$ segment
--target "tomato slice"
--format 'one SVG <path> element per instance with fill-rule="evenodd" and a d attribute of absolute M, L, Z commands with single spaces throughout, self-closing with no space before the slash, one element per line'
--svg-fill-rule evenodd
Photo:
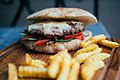
<path fill-rule="evenodd" d="M 80 32 L 72 35 L 68 35 L 64 37 L 65 40 L 72 39 L 78 36 L 84 35 Z"/>
<path fill-rule="evenodd" d="M 83 35 L 75 37 L 75 39 L 84 40 L 85 37 L 86 36 Z"/>
<path fill-rule="evenodd" d="M 33 38 L 33 36 L 27 36 L 24 38 Z"/>
<path fill-rule="evenodd" d="M 43 39 L 45 40 L 40 40 L 36 41 L 35 45 L 38 46 L 44 45 L 44 44 L 50 40 L 46 39 Z"/>

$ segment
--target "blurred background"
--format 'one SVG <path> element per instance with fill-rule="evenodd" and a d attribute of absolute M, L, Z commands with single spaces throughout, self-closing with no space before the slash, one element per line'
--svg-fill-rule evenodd
<path fill-rule="evenodd" d="M 27 27 L 30 23 L 30 22 L 26 20 L 26 17 L 30 14 L 36 11 L 41 10 L 45 8 L 53 7 L 57 6 L 55 7 L 59 6 L 54 3 L 56 3 L 55 0 L 0 0 L 0 27 L 2 28 L 4 27 L 15 26 Z M 64 2 L 64 4 L 60 6 L 71 7 L 73 7 L 82 8 L 89 11 L 94 14 L 95 10 L 94 9 L 96 9 L 96 8 L 94 8 L 95 6 L 95 1 L 99 1 L 97 3 L 97 15 L 99 19 L 99 21 L 101 21 L 103 25 L 104 25 L 111 37 L 116 38 L 120 38 L 120 23 L 119 25 L 120 21 L 119 19 L 120 17 L 120 0 L 58 0 L 61 1 L 58 3 L 63 4 L 60 2 L 65 1 Z M 21 10 L 19 12 L 18 10 L 21 4 L 22 7 L 23 5 L 23 9 L 21 6 Z M 20 16 L 16 16 L 17 15 L 16 14 L 20 15 Z M 16 17 L 16 19 L 15 20 L 15 15 Z M 27 5 L 29 6 L 26 6 Z M 18 14 L 17 12 L 18 11 Z"/>
<path fill-rule="evenodd" d="M 120 0 L 99 0 L 98 5 L 99 3 L 98 13 L 99 21 L 101 21 L 103 23 L 111 37 L 120 38 L 120 30 L 119 32 L 120 28 L 120 24 L 119 26 L 120 20 L 119 21 L 120 15 Z M 0 0 L 0 27 L 6 27 L 12 25 L 13 21 L 13 20 L 15 17 L 17 11 L 20 5 L 20 3 L 22 0 Z M 94 1 L 96 0 L 64 0 L 66 8 L 67 7 L 75 7 L 82 8 L 91 12 L 92 13 L 94 13 Z M 29 4 L 30 2 L 30 7 L 33 11 L 37 11 L 42 9 L 50 7 L 54 7 L 55 5 L 55 1 L 53 0 L 28 0 Z M 15 26 L 28 26 L 29 23 L 30 25 L 30 22 L 26 20 L 26 18 L 29 14 L 31 12 L 28 12 L 27 8 L 24 6 L 23 10 L 20 12 L 19 12 L 20 14 L 20 18 L 19 16 L 18 21 Z M 27 0 L 23 0 L 23 3 L 25 1 Z M 63 0 L 59 0 L 61 1 Z M 8 3 L 5 3 L 6 2 Z"/>

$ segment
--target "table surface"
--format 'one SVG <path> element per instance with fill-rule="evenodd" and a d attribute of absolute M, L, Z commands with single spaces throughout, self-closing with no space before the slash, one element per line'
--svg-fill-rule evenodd
<path fill-rule="evenodd" d="M 29 53 L 32 58 L 35 59 L 39 59 L 44 61 L 47 62 L 50 55 L 51 54 L 43 54 L 43 53 L 41 54 L 38 52 L 31 51 L 27 49 L 19 42 L 16 43 L 8 47 L 1 51 L 0 52 L 0 80 L 7 80 L 7 75 L 8 77 L 7 72 L 8 71 L 7 64 L 9 63 L 13 63 L 18 67 L 20 64 L 24 59 L 25 53 Z M 95 74 L 93 78 L 93 80 L 103 80 L 103 76 L 105 79 L 106 80 L 120 80 L 120 75 L 119 77 L 120 73 L 120 47 L 116 49 L 116 53 L 110 55 L 112 56 L 109 59 L 105 60 L 105 62 L 106 64 L 104 68 L 98 70 Z M 103 46 L 99 46 L 102 47 L 103 51 L 101 52 L 105 52 L 109 53 L 111 50 L 112 49 Z M 19 78 L 19 80 L 38 80 L 40 79 L 30 78 L 32 79 L 28 78 Z M 111 38 L 110 40 L 118 42 L 120 45 L 120 39 L 115 39 Z M 68 52 L 72 55 L 74 55 L 72 54 L 76 51 L 71 51 L 73 52 Z M 81 78 L 78 79 L 81 80 Z M 106 75 L 105 73 L 106 71 Z"/>

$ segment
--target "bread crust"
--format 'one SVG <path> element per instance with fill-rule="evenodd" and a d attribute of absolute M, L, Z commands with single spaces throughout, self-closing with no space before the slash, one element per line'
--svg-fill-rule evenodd
<path fill-rule="evenodd" d="M 87 11 L 83 10 L 84 9 L 74 8 L 47 8 L 49 9 L 44 9 L 40 11 L 36 12 L 31 15 L 28 16 L 27 19 L 32 21 L 36 21 L 51 20 L 61 20 L 59 21 L 64 20 L 71 20 L 83 22 L 86 24 L 92 24 L 97 23 L 97 21 L 96 17 Z"/>

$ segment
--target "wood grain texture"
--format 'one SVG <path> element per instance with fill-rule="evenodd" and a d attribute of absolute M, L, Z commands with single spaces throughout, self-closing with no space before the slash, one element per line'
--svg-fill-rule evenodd
<path fill-rule="evenodd" d="M 120 73 L 118 71 L 120 63 L 120 47 L 116 49 L 116 53 L 113 55 L 113 59 L 111 60 L 111 64 L 108 66 L 110 66 L 108 72 L 106 76 L 106 79 L 104 80 L 115 80 L 117 75 L 117 73 Z M 120 40 L 116 39 L 112 39 L 112 41 L 115 41 L 120 43 Z M 120 78 L 118 79 L 120 80 Z"/>
<path fill-rule="evenodd" d="M 1 51 L 0 52 L 0 80 L 7 80 L 8 75 L 7 74 L 8 69 L 7 67 L 8 63 L 13 63 L 18 67 L 23 60 L 24 60 L 25 54 L 25 53 L 29 53 L 31 57 L 35 59 L 39 59 L 44 61 L 47 62 L 49 57 L 52 54 L 45 54 L 37 52 L 31 51 L 27 49 L 18 41 L 19 42 L 17 42 L 14 44 L 8 47 Z M 116 53 L 114 54 L 113 58 L 110 62 L 107 72 L 105 75 L 105 79 L 103 80 L 120 80 L 120 67 L 119 69 L 120 61 L 120 47 L 116 49 Z M 104 70 L 106 67 L 105 65 L 105 67 L 97 71 L 93 78 L 93 80 L 101 80 L 101 77 L 103 73 L 104 75 Z M 45 79 L 29 78 L 28 78 L 19 78 L 19 80 L 47 80 Z M 103 48 L 103 52 L 106 52 L 108 53 L 112 50 L 111 49 L 103 46 L 99 46 Z M 116 41 L 120 43 L 120 39 L 109 39 L 115 41 Z M 110 59 L 108 59 L 106 60 L 105 61 L 106 65 L 109 60 Z M 70 52 L 71 55 L 74 55 L 72 54 L 76 51 L 74 51 Z M 78 79 L 81 80 L 81 78 Z"/>

